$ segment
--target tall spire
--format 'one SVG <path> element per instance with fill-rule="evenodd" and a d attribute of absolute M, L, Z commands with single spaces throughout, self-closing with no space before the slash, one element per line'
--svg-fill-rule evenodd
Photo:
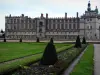
<path fill-rule="evenodd" d="M 98 13 L 98 10 L 97 5 L 95 9 L 96 13 Z"/>
<path fill-rule="evenodd" d="M 89 0 L 88 5 L 88 6 L 87 10 L 90 11 L 91 11 L 91 4 Z"/>

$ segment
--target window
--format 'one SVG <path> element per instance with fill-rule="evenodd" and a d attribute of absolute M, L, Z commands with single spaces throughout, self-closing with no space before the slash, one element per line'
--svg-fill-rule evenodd
<path fill-rule="evenodd" d="M 64 24 L 61 24 L 61 29 L 64 29 Z"/>
<path fill-rule="evenodd" d="M 92 26 L 90 26 L 90 29 L 92 29 Z"/>
<path fill-rule="evenodd" d="M 55 24 L 53 24 L 53 29 L 55 29 Z"/>
<path fill-rule="evenodd" d="M 22 21 L 21 19 L 21 23 L 24 23 L 23 19 Z"/>
<path fill-rule="evenodd" d="M 55 22 L 55 20 L 52 21 Z"/>
<path fill-rule="evenodd" d="M 76 27 L 74 23 L 73 25 L 73 29 L 76 29 Z"/>
<path fill-rule="evenodd" d="M 89 26 L 87 26 L 87 29 L 89 29 Z"/>
<path fill-rule="evenodd" d="M 19 19 L 17 19 L 17 23 L 19 23 Z"/>
<path fill-rule="evenodd" d="M 33 23 L 35 23 L 35 20 L 33 20 Z"/>
<path fill-rule="evenodd" d="M 16 23 L 16 19 L 14 19 L 14 23 Z"/>
<path fill-rule="evenodd" d="M 50 24 L 51 21 L 52 20 L 48 20 Z"/>
<path fill-rule="evenodd" d="M 69 22 L 71 22 L 71 19 L 69 19 Z"/>
<path fill-rule="evenodd" d="M 69 21 L 67 20 L 66 18 L 65 22 Z"/>
<path fill-rule="evenodd" d="M 92 21 L 92 19 L 89 20 Z"/>
<path fill-rule="evenodd" d="M 39 22 L 39 26 L 43 26 L 43 22 Z"/>
<path fill-rule="evenodd" d="M 11 23 L 13 23 L 13 19 L 11 19 Z"/>
<path fill-rule="evenodd" d="M 75 19 L 73 19 L 73 22 L 75 22 Z"/>
<path fill-rule="evenodd" d="M 60 29 L 60 24 L 58 24 L 57 28 Z"/>
<path fill-rule="evenodd" d="M 71 29 L 71 24 L 69 24 L 69 29 Z"/>
<path fill-rule="evenodd" d="M 58 21 L 59 23 L 59 20 Z"/>
<path fill-rule="evenodd" d="M 68 28 L 66 23 L 65 25 L 65 29 L 67 29 Z"/>
<path fill-rule="evenodd" d="M 86 20 L 89 21 L 89 19 Z"/>

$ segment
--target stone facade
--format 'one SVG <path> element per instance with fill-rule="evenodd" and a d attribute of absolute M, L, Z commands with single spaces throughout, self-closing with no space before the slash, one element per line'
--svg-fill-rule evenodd
<path fill-rule="evenodd" d="M 56 40 L 72 40 L 76 39 L 77 35 L 80 35 L 82 39 L 83 35 L 84 36 L 88 39 L 93 39 L 91 40 L 95 39 L 93 40 L 98 39 L 100 39 L 100 30 L 99 32 L 100 24 L 100 14 L 98 14 L 98 10 L 97 6 L 95 10 L 91 10 L 91 5 L 89 1 L 87 11 L 86 10 L 84 15 L 83 13 L 83 15 L 79 17 L 78 15 L 78 11 L 76 14 L 76 17 L 70 17 L 72 18 L 67 17 L 67 13 L 65 13 L 65 17 L 51 18 L 50 19 L 47 13 L 45 17 L 42 13 L 40 17 L 30 18 L 28 16 L 24 16 L 24 14 L 23 14 L 20 16 L 12 16 L 10 15 L 5 17 L 5 30 L 6 38 L 11 39 L 19 39 L 21 38 L 27 40 L 32 40 L 37 38 L 35 37 L 40 37 L 38 38 L 46 40 L 51 38 L 52 37 Z"/>

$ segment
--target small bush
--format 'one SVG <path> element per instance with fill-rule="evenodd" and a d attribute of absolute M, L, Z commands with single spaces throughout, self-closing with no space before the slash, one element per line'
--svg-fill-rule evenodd
<path fill-rule="evenodd" d="M 44 53 L 40 61 L 40 64 L 43 65 L 54 65 L 57 61 L 58 60 L 56 50 L 54 45 L 52 44 L 54 43 L 49 42 L 45 49 Z"/>
<path fill-rule="evenodd" d="M 75 45 L 74 47 L 77 48 L 81 48 L 81 44 L 79 35 L 78 34 Z"/>
<path fill-rule="evenodd" d="M 4 34 L 3 32 L 2 37 L 5 38 L 5 33 Z"/>
<path fill-rule="evenodd" d="M 4 42 L 6 42 L 6 38 L 4 38 Z"/>
<path fill-rule="evenodd" d="M 37 36 L 37 38 L 36 42 L 40 42 L 39 38 Z"/>
<path fill-rule="evenodd" d="M 85 37 L 83 37 L 82 44 L 86 44 L 86 40 Z"/>
<path fill-rule="evenodd" d="M 19 42 L 22 42 L 22 38 L 21 37 Z"/>

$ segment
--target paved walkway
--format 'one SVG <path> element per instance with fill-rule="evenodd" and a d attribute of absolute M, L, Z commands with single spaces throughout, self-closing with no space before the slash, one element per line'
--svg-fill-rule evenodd
<path fill-rule="evenodd" d="M 94 44 L 94 75 L 100 75 L 100 44 Z"/>

